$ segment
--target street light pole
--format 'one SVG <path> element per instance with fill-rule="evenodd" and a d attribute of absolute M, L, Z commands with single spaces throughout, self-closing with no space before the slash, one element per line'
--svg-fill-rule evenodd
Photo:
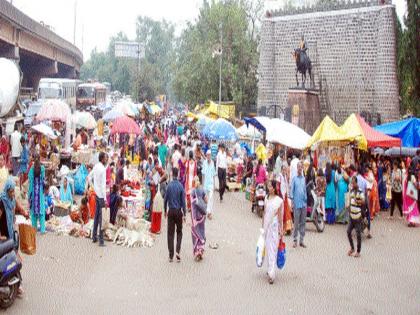
<path fill-rule="evenodd" d="M 222 23 L 219 24 L 220 36 L 220 55 L 219 74 L 219 102 L 218 111 L 218 115 L 220 118 L 221 102 L 221 98 L 222 80 L 222 57 L 223 51 L 222 44 L 223 40 Z"/>

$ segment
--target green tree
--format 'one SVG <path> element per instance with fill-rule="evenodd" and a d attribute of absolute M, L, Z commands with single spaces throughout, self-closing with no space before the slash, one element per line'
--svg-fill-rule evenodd
<path fill-rule="evenodd" d="M 397 51 L 398 75 L 400 86 L 401 110 L 402 114 L 410 113 L 414 115 L 420 115 L 420 3 L 416 0 L 407 0 L 407 15 L 403 22 L 407 28 L 403 30 L 398 20 L 397 33 L 398 38 L 397 43 Z"/>
<path fill-rule="evenodd" d="M 176 49 L 176 59 L 174 67 L 173 90 L 178 100 L 192 104 L 205 101 L 209 99 L 218 100 L 219 86 L 219 57 L 213 53 L 222 47 L 222 101 L 233 101 L 244 108 L 255 103 L 257 94 L 257 81 L 256 77 L 259 54 L 257 50 L 259 38 L 258 33 L 258 21 L 262 14 L 262 1 L 257 2 L 233 0 L 225 1 L 203 1 L 198 18 L 195 23 L 189 23 L 177 42 Z M 220 31 L 224 36 L 221 44 Z"/>

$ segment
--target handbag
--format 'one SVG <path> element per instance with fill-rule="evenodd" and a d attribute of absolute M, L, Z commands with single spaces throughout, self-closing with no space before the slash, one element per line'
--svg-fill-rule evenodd
<path fill-rule="evenodd" d="M 284 239 L 280 239 L 278 248 L 277 259 L 277 266 L 280 270 L 281 269 L 285 266 L 286 258 L 286 246 L 284 241 L 282 240 Z"/>
<path fill-rule="evenodd" d="M 418 200 L 418 191 L 414 184 L 410 179 L 407 184 L 406 194 L 412 199 L 414 200 Z"/>
<path fill-rule="evenodd" d="M 26 224 L 19 224 L 19 230 L 20 248 L 22 253 L 24 253 L 28 255 L 34 255 L 36 252 L 36 229 L 30 225 Z"/>
<path fill-rule="evenodd" d="M 206 215 L 207 213 L 207 205 L 203 199 L 198 197 L 197 194 L 196 190 L 194 190 L 195 197 L 193 201 L 193 204 L 196 208 L 202 215 Z"/>

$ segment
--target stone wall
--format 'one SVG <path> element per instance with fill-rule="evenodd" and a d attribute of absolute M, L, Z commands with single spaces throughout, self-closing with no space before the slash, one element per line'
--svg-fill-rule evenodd
<path fill-rule="evenodd" d="M 338 123 L 342 123 L 349 114 L 357 111 L 380 115 L 382 122 L 397 119 L 399 115 L 398 85 L 396 63 L 396 20 L 395 7 L 385 0 L 380 6 L 377 1 L 370 1 L 336 3 L 333 7 L 303 8 L 293 11 L 276 11 L 268 13 L 262 28 L 260 52 L 258 108 L 265 107 L 269 110 L 275 104 L 284 109 L 287 105 L 287 93 L 289 88 L 296 86 L 295 73 L 295 64 L 291 52 L 298 46 L 302 33 L 309 47 L 308 54 L 312 61 L 315 88 L 320 90 L 321 117 L 328 113 Z"/>

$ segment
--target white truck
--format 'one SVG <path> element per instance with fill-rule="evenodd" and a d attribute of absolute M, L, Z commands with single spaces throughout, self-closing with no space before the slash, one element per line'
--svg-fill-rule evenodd
<path fill-rule="evenodd" d="M 21 80 L 21 72 L 18 66 L 14 61 L 4 58 L 0 58 L 0 121 L 1 125 L 6 127 L 6 134 L 11 134 L 13 131 L 15 123 L 23 120 L 22 107 L 19 101 L 19 95 Z"/>

